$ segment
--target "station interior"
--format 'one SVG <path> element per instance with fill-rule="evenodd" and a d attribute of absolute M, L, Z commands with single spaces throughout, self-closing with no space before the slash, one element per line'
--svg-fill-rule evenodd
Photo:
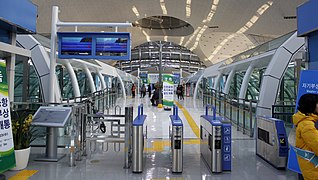
<path fill-rule="evenodd" d="M 0 180 L 30 179 L 35 180 L 77 179 L 84 180 L 102 179 L 203 180 L 269 180 L 295 180 L 301 178 L 301 172 L 293 167 L 297 162 L 292 161 L 288 135 L 295 129 L 291 118 L 297 109 L 297 100 L 301 86 L 317 94 L 318 84 L 314 80 L 302 81 L 301 72 L 318 69 L 317 31 L 318 24 L 314 19 L 318 1 L 314 0 L 160 0 L 66 0 L 1 0 L 0 5 Z M 16 117 L 22 115 L 24 124 L 27 116 L 32 114 L 27 135 L 23 138 L 28 147 L 28 155 L 17 156 L 16 134 L 25 130 L 16 128 Z M 18 169 L 19 158 L 27 159 L 25 166 Z M 10 151 L 12 156 L 5 158 Z M 4 115 L 8 109 L 10 115 Z M 4 98 L 9 102 L 8 108 Z"/>

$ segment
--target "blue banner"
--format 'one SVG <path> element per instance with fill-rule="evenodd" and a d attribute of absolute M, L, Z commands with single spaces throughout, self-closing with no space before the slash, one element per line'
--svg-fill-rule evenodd
<path fill-rule="evenodd" d="M 1 6 L 0 7 L 0 20 L 3 20 L 8 23 L 28 31 L 36 32 L 37 9 L 37 7 L 29 0 L 3 0 L 1 1 L 0 2 Z"/>
<path fill-rule="evenodd" d="M 318 20 L 317 15 L 318 1 L 316 0 L 310 0 L 308 1 L 297 8 L 297 32 L 298 36 L 305 36 L 305 35 L 314 31 L 318 30 Z"/>
<path fill-rule="evenodd" d="M 302 70 L 300 74 L 300 78 L 298 86 L 298 93 L 296 103 L 295 114 L 297 111 L 297 107 L 299 98 L 304 94 L 308 93 L 317 94 L 318 94 L 318 78 L 314 78 L 317 77 L 318 77 L 318 71 L 316 70 Z M 288 163 L 287 165 L 288 169 L 289 169 L 296 172 L 301 173 L 298 163 L 297 156 L 293 148 L 290 148 L 289 152 Z"/>

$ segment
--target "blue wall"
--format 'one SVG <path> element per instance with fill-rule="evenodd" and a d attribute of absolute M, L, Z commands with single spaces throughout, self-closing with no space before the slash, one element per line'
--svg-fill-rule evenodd
<path fill-rule="evenodd" d="M 29 0 L 0 0 L 0 21 L 6 22 L 11 25 L 19 27 L 21 29 L 29 31 L 36 32 L 36 26 L 37 10 L 37 6 L 36 6 Z"/>
<path fill-rule="evenodd" d="M 311 32 L 318 30 L 318 20 L 317 16 L 318 2 L 317 0 L 310 0 L 308 1 L 297 8 L 297 16 L 298 36 L 303 36 Z"/>
<path fill-rule="evenodd" d="M 309 65 L 309 69 L 313 69 L 317 70 L 318 68 L 318 31 L 314 31 L 316 32 L 311 33 L 307 36 L 308 40 L 308 49 Z"/>

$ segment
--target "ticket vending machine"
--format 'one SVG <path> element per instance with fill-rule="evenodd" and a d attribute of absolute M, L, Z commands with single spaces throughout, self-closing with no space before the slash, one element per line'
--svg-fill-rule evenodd
<path fill-rule="evenodd" d="M 256 150 L 256 154 L 268 162 L 275 167 L 279 169 L 283 168 L 284 169 L 286 168 L 288 152 L 288 145 L 286 132 L 284 124 L 285 123 L 281 120 L 273 118 L 263 117 L 259 116 L 258 118 L 257 116 L 257 127 Z"/>

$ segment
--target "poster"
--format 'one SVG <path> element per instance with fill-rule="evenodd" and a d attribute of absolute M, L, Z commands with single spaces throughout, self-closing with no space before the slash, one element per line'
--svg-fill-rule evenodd
<path fill-rule="evenodd" d="M 163 77 L 163 105 L 166 106 L 173 106 L 174 102 L 173 103 L 174 99 L 174 88 L 173 75 L 169 74 L 164 74 Z"/>
<path fill-rule="evenodd" d="M 148 74 L 146 73 L 140 73 L 139 76 L 141 80 L 141 83 L 144 84 L 148 84 Z"/>
<path fill-rule="evenodd" d="M 6 70 L 6 65 L 4 60 L 0 60 L 0 173 L 12 168 L 15 167 L 15 161 L 14 146 L 13 141 L 12 128 L 10 114 L 10 108 L 8 96 L 8 88 Z"/>

